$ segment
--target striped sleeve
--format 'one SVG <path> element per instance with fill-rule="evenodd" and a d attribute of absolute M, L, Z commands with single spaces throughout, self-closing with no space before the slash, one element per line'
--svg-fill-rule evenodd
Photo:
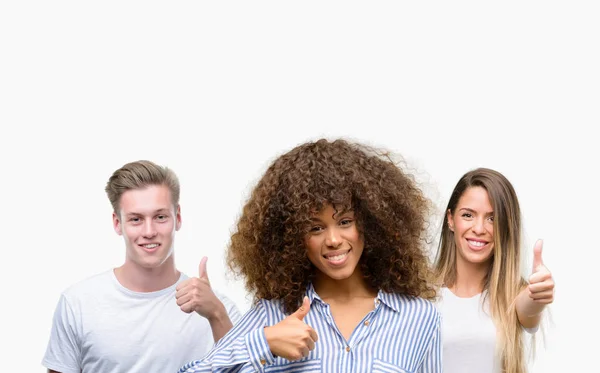
<path fill-rule="evenodd" d="M 265 364 L 273 363 L 274 358 L 269 348 L 264 332 L 266 324 L 266 314 L 262 299 L 244 315 L 241 319 L 215 346 L 202 360 L 192 361 L 180 368 L 178 373 L 200 373 L 217 372 L 222 373 L 252 371 L 263 372 Z"/>
<path fill-rule="evenodd" d="M 436 319 L 432 337 L 429 346 L 427 350 L 423 361 L 419 370 L 419 373 L 443 373 L 442 367 L 441 328 L 441 319 L 440 315 L 436 311 Z"/>

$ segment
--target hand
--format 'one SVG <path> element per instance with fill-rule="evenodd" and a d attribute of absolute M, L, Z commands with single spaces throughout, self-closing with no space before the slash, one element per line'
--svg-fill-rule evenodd
<path fill-rule="evenodd" d="M 203 257 L 199 265 L 199 277 L 192 277 L 180 283 L 176 288 L 176 298 L 177 304 L 183 312 L 190 313 L 193 311 L 210 320 L 224 311 L 224 306 L 212 291 L 206 269 L 207 257 Z"/>
<path fill-rule="evenodd" d="M 529 279 L 529 284 L 528 288 L 529 292 L 529 297 L 537 304 L 542 305 L 540 308 L 540 312 L 546 304 L 552 303 L 554 299 L 554 281 L 551 272 L 544 265 L 542 259 L 542 253 L 543 241 L 538 239 L 534 247 L 534 254 L 532 274 Z"/>
<path fill-rule="evenodd" d="M 304 297 L 302 306 L 295 312 L 277 324 L 266 328 L 264 330 L 267 341 L 273 354 L 291 361 L 300 359 L 304 357 L 308 356 L 309 352 L 315 348 L 315 343 L 318 339 L 316 331 L 302 321 L 310 309 L 310 303 L 308 297 Z"/>

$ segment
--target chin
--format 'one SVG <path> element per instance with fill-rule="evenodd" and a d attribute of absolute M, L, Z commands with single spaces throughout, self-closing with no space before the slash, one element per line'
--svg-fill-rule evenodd
<path fill-rule="evenodd" d="M 334 280 L 338 280 L 339 281 L 344 280 L 350 277 L 349 275 L 332 274 L 328 274 L 327 276 Z"/>
<path fill-rule="evenodd" d="M 334 280 L 339 280 L 337 281 L 345 280 L 351 277 L 354 272 L 354 270 L 350 271 L 349 269 L 345 269 L 341 271 L 331 271 L 323 272 L 327 275 L 326 276 Z"/>
<path fill-rule="evenodd" d="M 472 263 L 477 264 L 483 264 L 489 262 L 491 259 L 491 255 L 487 255 L 483 256 L 473 256 L 467 257 L 467 260 Z"/>
<path fill-rule="evenodd" d="M 157 260 L 154 260 L 150 261 L 141 261 L 139 264 L 143 267 L 149 269 L 157 268 L 161 266 L 165 261 L 166 260 L 160 260 L 162 261 Z"/>

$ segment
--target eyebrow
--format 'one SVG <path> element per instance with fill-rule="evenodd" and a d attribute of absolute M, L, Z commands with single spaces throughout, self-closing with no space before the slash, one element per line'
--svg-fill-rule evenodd
<path fill-rule="evenodd" d="M 354 214 L 354 210 L 352 209 L 345 209 L 347 210 L 336 212 L 333 214 L 335 220 L 336 218 L 336 220 L 342 217 L 347 214 L 351 213 Z M 319 217 L 315 216 L 314 216 L 310 218 L 311 222 L 321 222 L 321 220 Z"/>
<path fill-rule="evenodd" d="M 354 214 L 354 210 L 352 209 L 348 209 L 341 211 L 337 212 L 334 216 L 341 217 L 347 214 Z"/>
<path fill-rule="evenodd" d="M 170 209 L 162 208 L 164 209 L 159 209 L 154 211 L 152 214 L 167 213 L 171 212 L 168 210 Z M 142 213 L 134 212 L 130 212 L 125 214 L 127 215 L 125 216 L 141 216 L 145 215 Z"/>
<path fill-rule="evenodd" d="M 464 208 L 461 208 L 457 211 L 463 211 L 463 210 L 474 213 L 476 213 L 478 212 L 472 209 L 467 207 L 462 207 Z M 486 212 L 483 214 L 487 215 L 491 215 L 495 212 L 492 211 L 490 212 Z"/>

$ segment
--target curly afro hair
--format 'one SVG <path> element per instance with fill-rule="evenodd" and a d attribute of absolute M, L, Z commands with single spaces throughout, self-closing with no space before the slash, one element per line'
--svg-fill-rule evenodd
<path fill-rule="evenodd" d="M 245 278 L 246 289 L 257 298 L 282 300 L 285 312 L 293 312 L 301 302 L 304 294 L 316 271 L 307 256 L 304 239 L 310 227 L 312 215 L 330 203 L 338 210 L 353 209 L 359 229 L 364 238 L 364 249 L 359 263 L 367 284 L 375 289 L 431 299 L 435 296 L 426 248 L 427 244 L 426 229 L 431 205 L 412 177 L 404 171 L 392 160 L 390 153 L 340 139 L 333 141 L 322 139 L 300 145 L 279 157 L 272 163 L 253 190 L 234 231 L 227 252 L 227 259 L 232 273 Z"/>

